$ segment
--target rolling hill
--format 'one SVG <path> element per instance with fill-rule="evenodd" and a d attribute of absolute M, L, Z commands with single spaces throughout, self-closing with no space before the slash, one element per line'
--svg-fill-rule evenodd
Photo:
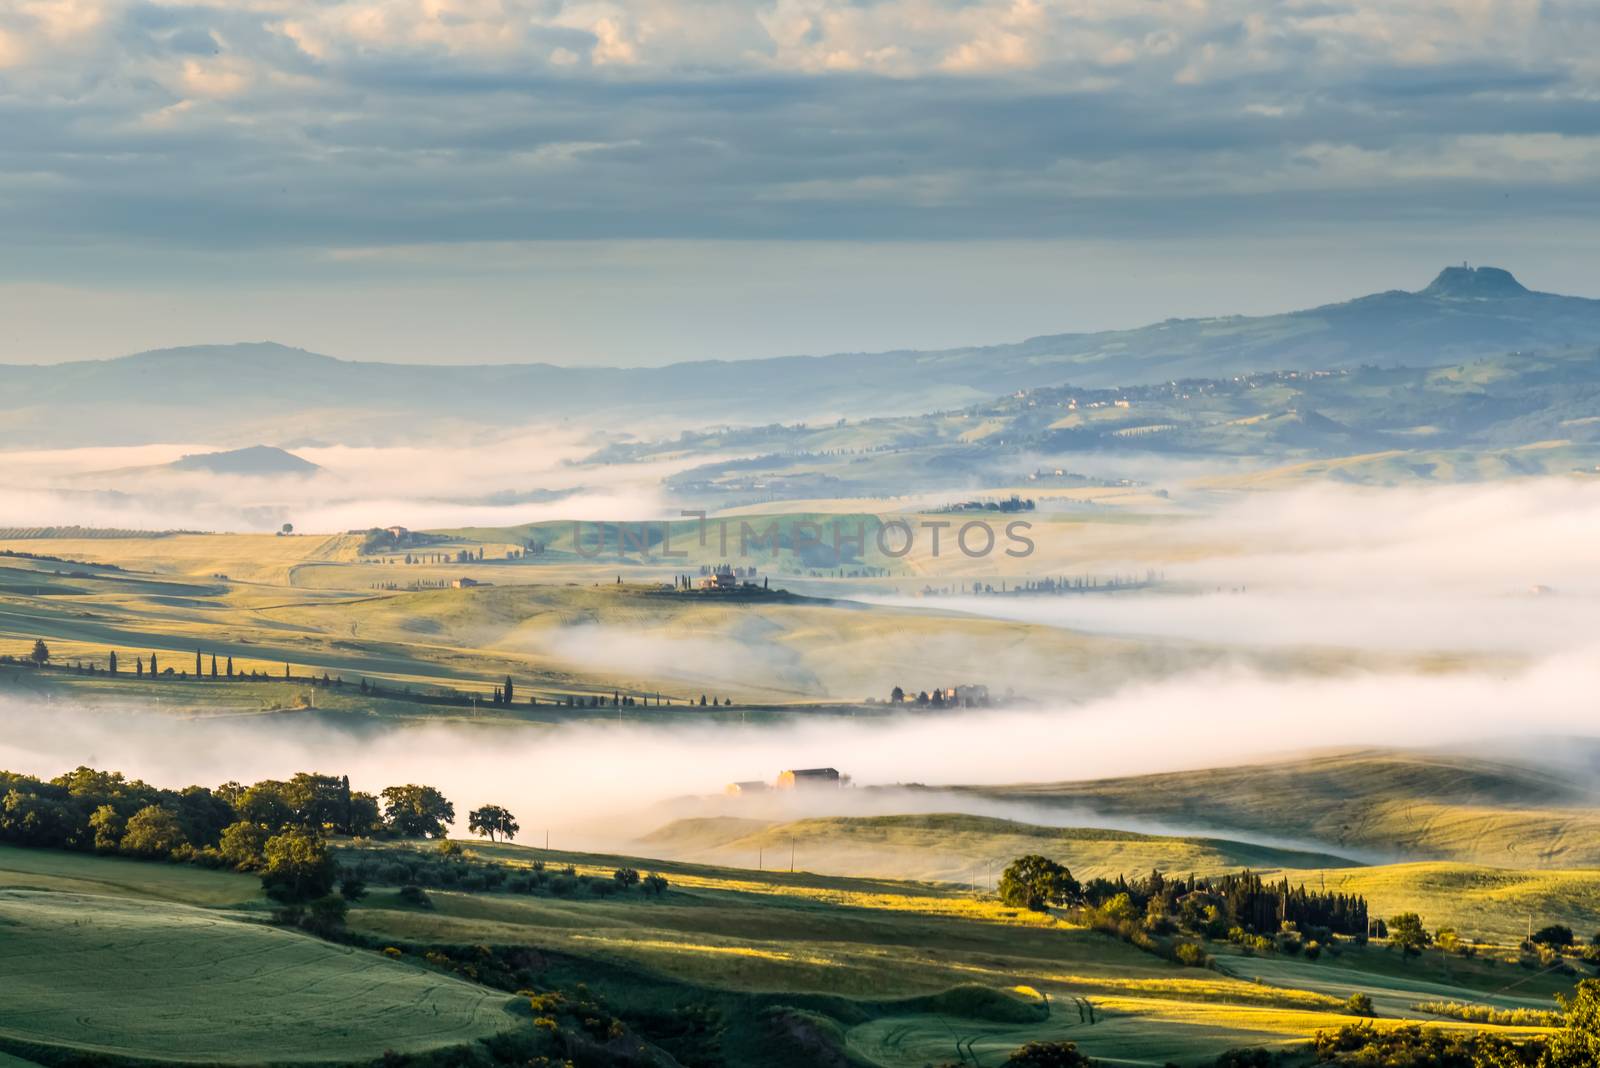
<path fill-rule="evenodd" d="M 422 429 L 472 430 L 487 419 L 548 420 L 599 413 L 691 417 L 709 422 L 761 423 L 774 419 L 913 412 L 982 402 L 997 394 L 1069 381 L 1086 388 L 1280 369 L 1433 366 L 1520 350 L 1554 350 L 1600 337 L 1600 301 L 1528 291 L 1504 270 L 1448 268 L 1420 292 L 1393 291 L 1281 315 L 1172 320 L 1132 330 L 1042 336 L 1015 343 L 934 351 L 901 351 L 686 363 L 654 368 L 561 367 L 546 363 L 446 367 L 349 362 L 271 343 L 193 346 L 55 366 L 0 366 L 0 429 L 12 440 L 52 445 L 170 441 L 172 425 L 221 443 L 244 444 L 273 430 L 280 439 L 380 441 L 412 438 Z"/>
<path fill-rule="evenodd" d="M 1536 869 L 1600 867 L 1600 819 L 1593 807 L 1593 794 L 1584 775 L 1540 769 L 1513 761 L 1410 751 L 1360 750 L 1266 763 L 1104 780 L 971 788 L 982 795 L 1032 801 L 1123 819 L 1146 819 L 1208 833 L 1264 836 L 1371 859 L 1442 860 Z"/>

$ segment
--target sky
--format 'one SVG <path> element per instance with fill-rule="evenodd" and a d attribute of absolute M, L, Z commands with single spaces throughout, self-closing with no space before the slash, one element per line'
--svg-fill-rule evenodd
<path fill-rule="evenodd" d="M 1447 262 L 1495 263 L 1535 288 L 1600 296 L 1587 255 L 1600 233 L 1600 5 L 1583 0 L 965 0 L 194 0 L 4 0 L 0 15 L 0 362 L 57 362 L 177 344 L 271 339 L 353 359 L 626 364 L 1003 341 L 1046 332 L 1131 326 L 1173 315 L 1261 313 L 1424 284 Z"/>

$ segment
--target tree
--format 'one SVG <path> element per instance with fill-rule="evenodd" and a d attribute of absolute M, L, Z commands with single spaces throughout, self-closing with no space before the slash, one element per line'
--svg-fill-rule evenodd
<path fill-rule="evenodd" d="M 1387 922 L 1390 942 L 1401 949 L 1405 956 L 1417 955 L 1432 943 L 1432 937 L 1424 927 L 1418 913 L 1408 912 L 1391 917 Z"/>
<path fill-rule="evenodd" d="M 119 846 L 123 852 L 146 857 L 162 857 L 169 856 L 186 841 L 180 824 L 176 815 L 167 809 L 157 805 L 150 805 L 140 809 L 128 821 Z"/>
<path fill-rule="evenodd" d="M 210 660 L 210 676 L 214 679 L 218 677 L 218 664 L 216 655 L 213 653 Z"/>
<path fill-rule="evenodd" d="M 337 864 L 320 839 L 304 830 L 293 829 L 267 839 L 263 851 L 262 886 L 267 895 L 277 901 L 289 904 L 297 904 L 325 897 L 331 893 L 337 874 Z"/>
<path fill-rule="evenodd" d="M 116 651 L 112 650 L 109 654 L 108 661 L 108 674 L 115 676 L 118 672 L 118 660 Z"/>
<path fill-rule="evenodd" d="M 520 828 L 512 814 L 506 809 L 497 805 L 486 805 L 469 813 L 469 830 L 480 837 L 488 837 L 493 842 L 498 840 L 497 836 L 503 836 L 506 841 L 513 840 Z"/>
<path fill-rule="evenodd" d="M 891 703 L 902 703 L 905 699 L 905 693 L 902 687 L 896 685 L 892 690 L 890 696 Z"/>
<path fill-rule="evenodd" d="M 226 673 L 227 677 L 232 678 L 234 675 L 234 665 L 231 655 L 227 657 L 226 666 Z"/>
<path fill-rule="evenodd" d="M 37 666 L 42 666 L 49 662 L 51 654 L 45 642 L 41 639 L 36 639 L 31 651 L 29 659 Z"/>
<path fill-rule="evenodd" d="M 144 673 L 143 657 L 136 656 L 136 677 L 143 677 Z"/>
<path fill-rule="evenodd" d="M 384 805 L 384 817 L 388 829 L 402 837 L 444 837 L 447 825 L 455 820 L 453 804 L 434 788 L 422 785 L 409 784 L 385 788 L 381 794 Z"/>
<path fill-rule="evenodd" d="M 255 824 L 271 832 L 275 832 L 293 823 L 296 817 L 295 809 L 289 796 L 288 784 L 272 780 L 264 780 L 243 791 L 235 805 L 235 809 L 241 819 Z"/>
<path fill-rule="evenodd" d="M 247 821 L 240 821 L 225 827 L 220 837 L 219 852 L 234 868 L 246 870 L 261 866 L 264 859 L 264 849 L 270 834 L 258 824 Z"/>
<path fill-rule="evenodd" d="M 90 816 L 89 825 L 93 835 L 93 843 L 95 850 L 103 852 L 115 852 L 120 845 L 126 822 L 112 804 L 101 804 Z"/>
<path fill-rule="evenodd" d="M 1042 855 L 1030 854 L 1016 859 L 1003 871 L 999 886 L 1001 900 L 1008 905 L 1043 912 L 1048 905 L 1062 905 L 1076 899 L 1082 890 L 1067 868 Z"/>
<path fill-rule="evenodd" d="M 1531 942 L 1537 945 L 1544 945 L 1556 948 L 1568 947 L 1574 944 L 1574 935 L 1570 927 L 1559 924 L 1552 924 L 1538 930 L 1531 937 Z"/>
<path fill-rule="evenodd" d="M 514 699 L 514 686 L 512 678 L 508 675 L 505 679 L 502 692 L 503 703 L 509 705 L 513 703 Z"/>
<path fill-rule="evenodd" d="M 281 525 L 280 532 L 283 535 L 291 535 L 294 530 L 293 524 L 287 522 Z"/>
<path fill-rule="evenodd" d="M 194 674 L 197 679 L 202 677 L 202 653 L 198 648 L 195 652 L 195 669 Z"/>
<path fill-rule="evenodd" d="M 159 674 L 158 669 L 157 656 L 153 651 L 150 657 L 150 676 L 155 677 Z"/>
<path fill-rule="evenodd" d="M 1587 1068 L 1600 1063 L 1600 980 L 1587 979 L 1579 982 L 1571 997 L 1557 995 L 1566 1013 L 1565 1023 L 1562 1029 L 1550 1038 L 1540 1068 Z"/>
<path fill-rule="evenodd" d="M 622 867 L 615 870 L 613 874 L 614 881 L 623 889 L 628 889 L 639 884 L 641 877 L 637 870 L 627 867 Z"/>

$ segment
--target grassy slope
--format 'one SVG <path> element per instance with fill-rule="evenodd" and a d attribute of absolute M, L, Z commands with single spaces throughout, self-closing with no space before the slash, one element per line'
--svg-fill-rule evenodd
<path fill-rule="evenodd" d="M 260 882 L 255 876 L 195 867 L 93 855 L 0 846 L 0 889 L 51 891 L 140 899 L 201 906 L 231 906 L 260 900 Z"/>
<path fill-rule="evenodd" d="M 1014 910 L 951 886 L 719 868 L 705 865 L 473 845 L 482 854 L 516 865 L 538 859 L 602 876 L 619 863 L 667 873 L 673 888 L 659 902 L 626 895 L 602 900 L 433 892 L 434 911 L 405 910 L 386 892 L 352 913 L 352 925 L 372 935 L 411 942 L 524 944 L 603 965 L 611 971 L 599 985 L 615 1004 L 661 997 L 652 984 L 687 983 L 707 996 L 761 995 L 762 1005 L 840 995 L 878 1006 L 838 1023 L 848 1049 L 863 1063 L 907 1068 L 954 1059 L 954 1039 L 971 1037 L 988 1064 L 1030 1038 L 1067 1037 L 1114 1063 L 1201 1063 L 1223 1049 L 1246 1044 L 1287 1042 L 1345 1022 L 1336 1002 L 1390 968 L 1389 954 L 1351 955 L 1295 983 L 1257 983 L 1246 967 L 1235 975 L 1180 969 L 1099 934 Z M 879 1003 L 883 998 L 932 993 L 972 982 L 997 989 L 1025 986 L 1047 993 L 1053 1010 L 1046 1020 L 1020 1024 Z M 1475 1001 L 1485 985 L 1437 983 L 1422 962 L 1426 994 Z M 1544 978 L 1501 1004 L 1546 1004 L 1560 981 Z M 1398 1012 L 1409 1012 L 1402 976 L 1382 979 Z M 1074 998 L 1096 1005 L 1096 1024 L 1081 1020 Z"/>
<path fill-rule="evenodd" d="M 1329 868 L 1353 863 L 1327 854 L 1281 849 L 1216 838 L 1158 836 L 1115 830 L 1045 827 L 1002 819 L 956 814 L 820 818 L 777 823 L 724 818 L 678 820 L 642 838 L 640 848 L 691 860 L 751 865 L 762 854 L 774 865 L 787 865 L 792 845 L 800 866 L 834 874 L 964 882 L 996 876 L 1002 863 L 1024 853 L 1042 853 L 1065 864 L 1080 878 L 1144 872 L 1156 867 L 1168 872 L 1213 874 L 1245 868 Z"/>
<path fill-rule="evenodd" d="M 1258 834 L 1320 843 L 1332 851 L 1359 850 L 1399 859 L 1445 859 L 1514 867 L 1600 867 L 1600 819 L 1593 814 L 1587 793 L 1557 774 L 1470 758 L 1381 751 L 1361 751 L 1264 764 L 1103 780 L 979 788 L 978 793 L 1074 806 L 1116 816 L 1155 819 L 1171 825 Z"/>
<path fill-rule="evenodd" d="M 323 1062 L 373 1059 L 388 1049 L 414 1051 L 458 1045 L 514 1025 L 505 995 L 359 951 L 193 907 L 72 894 L 0 890 L 0 984 L 6 991 L 6 1011 L 0 1015 L 0 1043 L 27 1052 L 30 1047 L 180 1062 L 258 1063 L 264 1060 Z"/>

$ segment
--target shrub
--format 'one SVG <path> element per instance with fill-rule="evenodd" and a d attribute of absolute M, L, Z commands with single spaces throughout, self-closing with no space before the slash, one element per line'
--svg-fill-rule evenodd
<path fill-rule="evenodd" d="M 640 875 L 637 870 L 627 867 L 620 867 L 614 871 L 613 876 L 615 883 L 623 889 L 631 888 L 640 882 Z"/>
<path fill-rule="evenodd" d="M 1192 943 L 1179 943 L 1174 950 L 1174 959 L 1179 963 L 1189 967 L 1206 967 L 1210 962 L 1210 958 L 1199 945 Z"/>
<path fill-rule="evenodd" d="M 1055 1042 L 1030 1042 L 1014 1051 L 1004 1063 L 1005 1068 L 1093 1068 L 1097 1062 L 1078 1051 L 1076 1044 L 1072 1042 L 1059 1041 Z"/>
<path fill-rule="evenodd" d="M 652 872 L 644 876 L 642 885 L 645 893 L 659 897 L 667 888 L 669 884 L 667 879 L 658 873 Z"/>
<path fill-rule="evenodd" d="M 1370 1017 L 1377 1015 L 1371 996 L 1363 992 L 1356 992 L 1351 994 L 1344 1004 L 1345 1011 L 1351 1015 Z"/>
<path fill-rule="evenodd" d="M 1570 927 L 1559 924 L 1553 924 L 1544 927 L 1534 933 L 1530 940 L 1536 945 L 1564 948 L 1574 944 L 1574 936 Z"/>
<path fill-rule="evenodd" d="M 421 908 L 432 908 L 431 900 L 423 888 L 415 884 L 408 884 L 401 887 L 398 893 L 399 900 L 406 905 Z"/>

